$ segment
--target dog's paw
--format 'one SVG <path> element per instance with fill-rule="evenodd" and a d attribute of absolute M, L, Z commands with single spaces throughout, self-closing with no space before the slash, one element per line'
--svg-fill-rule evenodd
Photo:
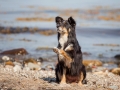
<path fill-rule="evenodd" d="M 54 46 L 53 51 L 58 54 L 59 52 L 59 50 L 56 46 L 55 48 Z"/>
<path fill-rule="evenodd" d="M 79 82 L 78 84 L 79 86 L 83 86 L 82 82 Z"/>
<path fill-rule="evenodd" d="M 60 83 L 60 87 L 70 87 L 70 85 L 66 83 Z"/>

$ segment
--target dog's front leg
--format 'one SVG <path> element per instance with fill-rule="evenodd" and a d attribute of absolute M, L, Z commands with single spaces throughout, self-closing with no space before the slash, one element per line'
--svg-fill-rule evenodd
<path fill-rule="evenodd" d="M 65 49 L 65 51 L 70 51 L 74 49 L 73 46 L 73 44 L 69 44 Z"/>
<path fill-rule="evenodd" d="M 63 74 L 61 79 L 60 84 L 66 84 L 66 69 L 64 67 L 63 72 Z"/>

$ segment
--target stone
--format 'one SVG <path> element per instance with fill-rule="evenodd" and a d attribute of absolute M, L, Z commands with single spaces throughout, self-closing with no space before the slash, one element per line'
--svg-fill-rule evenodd
<path fill-rule="evenodd" d="M 20 68 L 23 68 L 19 65 L 15 65 L 13 68 L 14 72 L 19 72 L 23 69 Z"/>
<path fill-rule="evenodd" d="M 120 68 L 115 68 L 109 71 L 113 73 L 113 74 L 120 75 Z"/>
<path fill-rule="evenodd" d="M 41 67 L 41 63 L 36 61 L 35 59 L 31 58 L 29 59 L 28 59 L 23 62 L 24 66 L 29 68 L 31 70 L 40 70 L 41 69 L 40 65 Z"/>
<path fill-rule="evenodd" d="M 118 86 L 112 85 L 114 86 L 109 86 L 110 89 L 114 90 L 118 90 Z"/>
<path fill-rule="evenodd" d="M 13 62 L 9 60 L 9 61 L 4 62 L 5 67 L 6 65 L 13 66 L 14 66 L 14 63 Z"/>
<path fill-rule="evenodd" d="M 11 59 L 7 56 L 3 56 L 2 59 L 2 60 L 7 61 Z"/>
<path fill-rule="evenodd" d="M 113 57 L 117 59 L 120 60 L 120 54 L 118 54 Z"/>
<path fill-rule="evenodd" d="M 0 53 L 2 55 L 25 55 L 29 53 L 23 48 L 19 48 L 17 49 L 7 50 Z"/>
<path fill-rule="evenodd" d="M 99 60 L 83 60 L 83 64 L 86 66 L 94 67 L 95 66 L 102 66 L 103 65 L 101 61 Z"/>

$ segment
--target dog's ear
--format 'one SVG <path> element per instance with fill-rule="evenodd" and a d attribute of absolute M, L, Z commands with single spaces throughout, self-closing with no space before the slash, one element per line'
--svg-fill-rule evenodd
<path fill-rule="evenodd" d="M 70 18 L 69 16 L 68 21 L 73 28 L 74 26 L 75 28 L 76 24 L 75 20 L 71 17 Z"/>
<path fill-rule="evenodd" d="M 62 22 L 63 20 L 64 19 L 58 16 L 55 18 L 56 23 L 58 24 Z"/>

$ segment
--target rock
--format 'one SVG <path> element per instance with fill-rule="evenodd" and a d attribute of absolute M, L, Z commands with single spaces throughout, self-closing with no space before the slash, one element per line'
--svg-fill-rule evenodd
<path fill-rule="evenodd" d="M 41 57 L 40 57 L 36 60 L 39 62 L 43 62 L 45 60 Z"/>
<path fill-rule="evenodd" d="M 4 67 L 8 70 L 13 70 L 13 66 L 7 65 Z"/>
<path fill-rule="evenodd" d="M 113 74 L 120 75 L 120 68 L 115 68 L 109 71 L 113 73 Z"/>
<path fill-rule="evenodd" d="M 54 67 L 52 65 L 48 65 L 44 67 L 46 68 L 44 69 L 49 70 L 54 70 Z"/>
<path fill-rule="evenodd" d="M 102 66 L 103 65 L 101 61 L 99 60 L 83 60 L 83 64 L 86 66 L 94 67 L 95 66 Z"/>
<path fill-rule="evenodd" d="M 4 51 L 1 53 L 0 54 L 3 55 L 25 55 L 29 53 L 23 48 L 17 48 L 19 49 L 15 49 Z"/>
<path fill-rule="evenodd" d="M 14 72 L 19 72 L 23 69 L 20 68 L 23 68 L 19 65 L 15 65 L 13 68 Z"/>
<path fill-rule="evenodd" d="M 2 60 L 7 61 L 11 59 L 7 56 L 3 56 L 2 59 Z"/>
<path fill-rule="evenodd" d="M 118 86 L 112 85 L 114 86 L 109 86 L 110 89 L 114 90 L 118 90 Z"/>
<path fill-rule="evenodd" d="M 93 73 L 93 74 L 103 76 L 107 76 L 108 74 L 108 70 L 104 70 L 106 71 L 98 71 Z"/>
<path fill-rule="evenodd" d="M 27 65 L 28 68 L 29 66 L 30 70 L 40 70 L 41 69 L 39 65 L 38 64 L 30 63 L 30 61 Z"/>
<path fill-rule="evenodd" d="M 12 63 L 15 65 L 18 65 L 22 67 L 22 64 L 19 62 L 16 61 Z"/>
<path fill-rule="evenodd" d="M 92 72 L 97 72 L 101 71 L 106 72 L 104 71 L 109 70 L 105 67 L 99 66 L 95 68 L 92 68 Z"/>
<path fill-rule="evenodd" d="M 29 68 L 31 70 L 40 70 L 41 69 L 40 64 L 41 66 L 41 63 L 36 61 L 37 60 L 31 58 L 24 61 L 24 66 Z"/>
<path fill-rule="evenodd" d="M 85 52 L 82 53 L 82 54 L 87 56 L 90 55 L 91 55 L 91 53 Z"/>
<path fill-rule="evenodd" d="M 9 60 L 9 61 L 4 62 L 5 67 L 6 65 L 9 66 L 7 65 L 11 66 L 14 66 L 14 63 L 13 62 Z"/>
<path fill-rule="evenodd" d="M 120 54 L 116 55 L 113 57 L 119 60 L 120 60 Z"/>
<path fill-rule="evenodd" d="M 37 61 L 35 59 L 31 58 L 27 59 L 22 63 L 27 64 L 30 62 L 36 64 L 37 64 Z"/>

